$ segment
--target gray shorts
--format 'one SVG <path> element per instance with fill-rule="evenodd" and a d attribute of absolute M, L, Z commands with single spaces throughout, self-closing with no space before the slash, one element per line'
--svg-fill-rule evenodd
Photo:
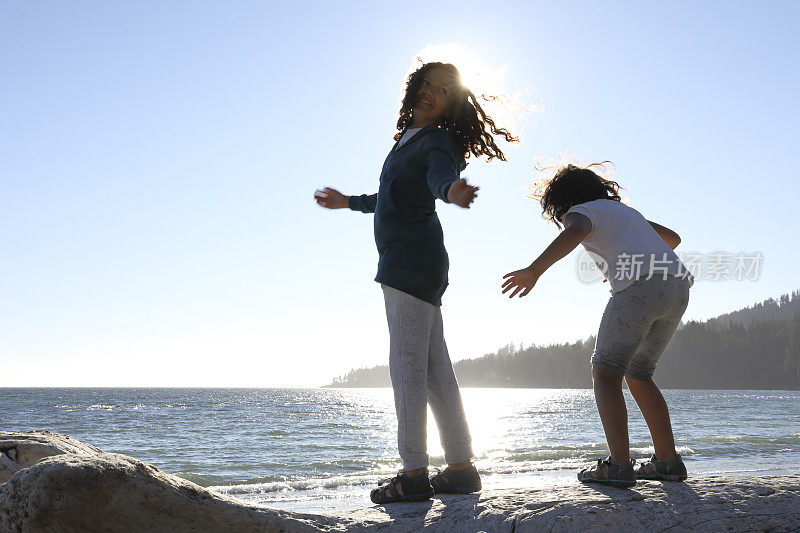
<path fill-rule="evenodd" d="M 592 365 L 606 373 L 638 379 L 651 379 L 657 363 L 672 337 L 688 304 L 690 283 L 686 278 L 653 276 L 650 280 L 642 277 L 623 290 L 612 295 L 603 315 L 591 361 Z"/>

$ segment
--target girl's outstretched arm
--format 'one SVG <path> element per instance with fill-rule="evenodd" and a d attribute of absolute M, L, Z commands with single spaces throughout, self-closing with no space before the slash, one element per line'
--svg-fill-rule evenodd
<path fill-rule="evenodd" d="M 463 208 L 469 208 L 471 204 L 478 195 L 476 194 L 480 187 L 468 185 L 466 179 L 462 178 L 452 183 L 449 187 L 447 193 L 447 201 Z"/>
<path fill-rule="evenodd" d="M 349 196 L 344 195 L 335 189 L 326 186 L 325 188 L 316 190 L 314 196 L 315 201 L 321 206 L 330 209 L 339 209 L 348 207 Z"/>
<path fill-rule="evenodd" d="M 541 275 L 553 264 L 567 255 L 587 237 L 592 229 L 590 220 L 583 215 L 576 213 L 570 213 L 564 217 L 565 228 L 529 267 L 506 274 L 503 278 L 507 280 L 502 285 L 502 294 L 514 289 L 508 298 L 512 298 L 519 293 L 520 298 L 526 296 L 535 285 Z"/>
<path fill-rule="evenodd" d="M 336 209 L 347 208 L 368 213 L 374 213 L 377 200 L 377 194 L 368 195 L 352 196 L 344 195 L 338 191 L 329 187 L 315 191 L 314 198 L 317 203 L 321 206 L 330 209 Z"/>
<path fill-rule="evenodd" d="M 429 189 L 434 196 L 446 202 L 468 209 L 477 196 L 478 187 L 467 184 L 466 179 L 457 177 L 465 165 L 463 159 L 458 156 L 454 138 L 444 130 L 436 130 L 429 135 L 421 150 L 422 157 L 426 160 L 428 165 L 426 179 Z"/>
<path fill-rule="evenodd" d="M 674 231 L 664 226 L 662 226 L 654 222 L 647 220 L 653 228 L 665 242 L 670 248 L 674 249 L 680 244 L 681 240 L 680 236 Z"/>

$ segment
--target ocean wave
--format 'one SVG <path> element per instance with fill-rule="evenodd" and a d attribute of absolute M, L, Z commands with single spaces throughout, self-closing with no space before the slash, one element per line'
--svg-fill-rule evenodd
<path fill-rule="evenodd" d="M 279 492 L 333 490 L 345 487 L 354 487 L 377 483 L 382 477 L 381 475 L 368 474 L 353 476 L 337 476 L 325 478 L 312 478 L 293 480 L 287 480 L 268 482 L 210 486 L 206 488 L 219 493 L 235 496 L 240 495 L 266 494 Z"/>
<path fill-rule="evenodd" d="M 187 404 L 160 404 L 156 405 L 140 403 L 130 405 L 108 404 L 101 403 L 99 404 L 86 405 L 60 404 L 53 404 L 51 408 L 56 409 L 70 411 L 78 410 L 95 411 L 157 411 L 171 409 L 187 409 Z"/>
<path fill-rule="evenodd" d="M 541 461 L 557 461 L 573 459 L 588 459 L 597 458 L 598 454 L 608 453 L 606 443 L 597 443 L 573 448 L 553 448 L 534 450 L 526 452 L 507 454 L 509 455 L 494 455 L 492 458 L 514 462 Z M 631 456 L 651 456 L 655 451 L 652 445 L 639 447 L 633 446 L 630 448 Z M 688 446 L 678 446 L 676 449 L 680 455 L 691 455 L 696 453 L 694 449 Z"/>
<path fill-rule="evenodd" d="M 217 486 L 229 486 L 227 485 L 218 485 L 226 480 L 220 476 L 214 476 L 193 472 L 175 472 L 174 475 L 192 482 L 204 487 Z M 276 475 L 274 476 L 266 476 L 258 477 L 242 480 L 236 485 L 240 486 L 253 486 L 261 484 L 285 482 L 288 478 L 282 475 Z"/>
<path fill-rule="evenodd" d="M 593 454 L 593 450 L 579 449 L 547 449 L 511 454 L 505 456 L 495 457 L 498 459 L 514 462 L 545 461 L 555 461 L 569 459 L 583 458 Z"/>
<path fill-rule="evenodd" d="M 703 443 L 718 444 L 738 444 L 742 443 L 749 444 L 766 444 L 789 445 L 795 445 L 800 444 L 800 434 L 790 434 L 776 437 L 770 436 L 746 436 L 738 435 L 724 436 L 698 437 L 691 440 Z"/>
<path fill-rule="evenodd" d="M 380 480 L 394 475 L 397 470 L 384 468 L 377 470 L 366 467 L 359 473 L 337 476 L 290 479 L 278 476 L 251 479 L 236 483 L 207 486 L 209 490 L 233 496 L 273 495 L 277 493 L 304 492 L 323 492 L 374 485 Z M 475 463 L 482 476 L 505 475 L 520 475 L 571 471 L 599 458 L 597 449 L 606 445 L 599 445 L 575 449 L 562 448 L 501 455 L 494 454 L 491 458 L 477 457 Z M 631 447 L 632 455 L 650 456 L 655 451 L 650 447 Z M 696 452 L 688 446 L 680 446 L 676 448 L 681 455 L 691 455 Z M 400 467 L 396 461 L 385 461 L 392 467 Z"/>
<path fill-rule="evenodd" d="M 724 469 L 701 469 L 696 472 L 705 475 L 729 475 L 754 474 L 759 475 L 768 472 L 775 472 L 775 467 L 749 468 L 737 468 L 736 466 L 732 466 Z"/>
<path fill-rule="evenodd" d="M 479 468 L 480 475 L 491 476 L 509 476 L 532 475 L 544 473 L 570 472 L 580 467 L 586 466 L 591 461 L 586 458 L 576 458 L 574 459 L 567 459 L 556 462 L 542 462 L 506 463 L 502 462 Z"/>
<path fill-rule="evenodd" d="M 650 457 L 656 452 L 654 448 L 651 444 L 650 446 L 638 447 L 631 447 L 630 452 L 631 456 L 635 456 L 640 455 Z M 688 446 L 676 446 L 676 452 L 682 456 L 686 456 L 693 455 L 697 453 L 694 449 Z"/>

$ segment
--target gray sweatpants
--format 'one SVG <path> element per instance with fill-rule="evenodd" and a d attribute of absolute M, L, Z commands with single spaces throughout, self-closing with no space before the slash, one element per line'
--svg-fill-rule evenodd
<path fill-rule="evenodd" d="M 427 442 L 427 405 L 429 402 L 438 427 L 446 462 L 450 464 L 466 461 L 472 457 L 471 438 L 462 403 L 458 385 L 444 340 L 441 308 L 393 288 L 382 285 L 390 336 L 390 351 L 389 364 L 398 421 L 398 447 L 404 470 L 412 470 L 428 466 Z"/>

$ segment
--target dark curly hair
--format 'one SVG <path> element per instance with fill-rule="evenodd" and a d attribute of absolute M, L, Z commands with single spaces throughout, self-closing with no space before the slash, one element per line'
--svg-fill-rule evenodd
<path fill-rule="evenodd" d="M 505 162 L 506 157 L 496 144 L 492 135 L 502 135 L 507 142 L 518 142 L 506 129 L 497 128 L 492 118 L 485 113 L 474 94 L 462 83 L 458 69 L 450 63 L 430 62 L 422 65 L 408 77 L 397 124 L 398 133 L 393 138 L 398 141 L 405 130 L 413 123 L 413 108 L 417 101 L 419 92 L 427 72 L 434 68 L 442 68 L 455 79 L 455 90 L 451 97 L 450 109 L 440 125 L 454 137 L 459 153 L 466 159 L 471 153 L 477 157 L 485 154 L 488 162 L 495 157 Z M 494 97 L 481 96 L 486 100 L 493 100 Z"/>
<path fill-rule="evenodd" d="M 603 165 L 609 161 L 593 163 L 584 168 L 570 164 L 559 169 L 553 177 L 545 184 L 543 192 L 533 194 L 534 198 L 540 201 L 545 218 L 561 228 L 562 218 L 572 206 L 598 199 L 621 201 L 619 193 L 620 185 L 615 181 L 605 179 L 593 171 L 590 167 Z"/>

